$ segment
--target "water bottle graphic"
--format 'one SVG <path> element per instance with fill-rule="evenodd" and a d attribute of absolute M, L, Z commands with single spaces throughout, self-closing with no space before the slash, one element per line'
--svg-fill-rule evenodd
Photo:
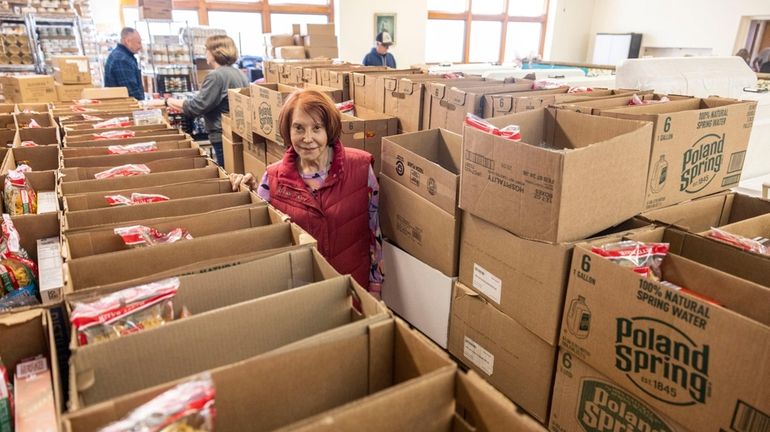
<path fill-rule="evenodd" d="M 568 313 L 568 329 L 574 336 L 580 339 L 584 339 L 588 336 L 590 328 L 591 313 L 589 308 L 585 302 L 585 298 L 582 296 L 578 296 L 578 298 L 572 300 Z"/>
<path fill-rule="evenodd" d="M 665 158 L 665 155 L 661 155 L 659 160 L 655 164 L 651 178 L 650 183 L 650 188 L 653 193 L 658 193 L 662 191 L 665 184 L 667 178 L 668 166 L 668 162 Z"/>

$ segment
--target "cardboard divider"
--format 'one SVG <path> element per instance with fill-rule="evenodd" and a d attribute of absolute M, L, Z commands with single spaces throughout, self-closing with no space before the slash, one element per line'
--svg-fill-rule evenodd
<path fill-rule="evenodd" d="M 207 167 L 209 159 L 202 157 L 182 157 L 178 158 L 164 159 L 151 161 L 144 163 L 152 172 L 149 174 L 181 170 L 186 170 Z M 115 165 L 110 166 L 85 167 L 63 168 L 60 171 L 62 183 L 79 181 L 96 180 L 94 175 L 114 167 Z M 94 156 L 99 158 L 110 157 L 114 156 Z"/>
<path fill-rule="evenodd" d="M 578 240 L 621 222 L 639 213 L 642 208 L 649 162 L 651 124 L 637 121 L 607 122 L 602 118 L 563 110 L 540 109 L 489 120 L 496 126 L 519 125 L 522 137 L 519 143 L 471 127 L 465 128 L 460 193 L 460 208 L 525 238 L 554 242 Z"/>
<path fill-rule="evenodd" d="M 143 131 L 168 130 L 172 130 L 179 131 L 174 128 L 171 128 L 167 123 L 157 124 L 136 126 L 99 128 L 95 128 L 90 124 L 83 124 L 62 128 L 66 136 L 71 137 L 87 135 L 104 132 L 128 130 L 136 132 Z"/>
<path fill-rule="evenodd" d="M 14 143 L 14 147 L 20 147 L 22 142 L 27 141 L 32 141 L 37 144 L 42 146 L 45 145 L 59 145 L 60 141 L 58 128 L 53 127 L 47 128 L 28 128 L 20 129 L 18 135 L 18 140 Z"/>
<path fill-rule="evenodd" d="M 193 148 L 173 150 L 161 150 L 141 153 L 116 154 L 95 156 L 70 157 L 62 159 L 62 168 L 71 168 L 112 167 L 128 164 L 146 164 L 150 162 L 161 160 L 166 160 L 178 158 L 192 158 L 204 156 L 203 151 L 199 148 Z"/>
<path fill-rule="evenodd" d="M 618 95 L 616 96 L 603 98 L 592 100 L 577 101 L 561 103 L 556 103 L 555 107 L 559 109 L 565 109 L 587 114 L 600 115 L 603 110 L 629 107 L 634 95 Z M 672 100 L 687 99 L 692 97 L 686 96 L 671 95 L 641 91 L 635 93 L 642 101 L 660 101 L 664 97 Z"/>
<path fill-rule="evenodd" d="M 209 179 L 158 186 L 149 186 L 141 188 L 127 189 L 80 194 L 68 195 L 63 198 L 63 207 L 65 211 L 71 211 L 90 210 L 111 207 L 105 197 L 107 195 L 122 195 L 128 197 L 133 193 L 158 194 L 165 196 L 172 200 L 176 199 L 218 194 L 232 192 L 232 187 L 229 179 L 220 179 Z"/>
<path fill-rule="evenodd" d="M 720 227 L 721 230 L 751 239 L 758 238 L 770 238 L 770 214 L 766 214 L 757 217 L 733 223 Z M 707 235 L 707 231 L 702 234 L 703 235 Z M 770 284 L 770 279 L 767 280 Z"/>
<path fill-rule="evenodd" d="M 89 156 L 105 156 L 110 154 L 108 148 L 110 145 L 98 147 L 66 147 L 61 150 L 62 157 L 65 161 L 70 158 L 84 157 Z M 196 149 L 200 148 L 198 144 L 192 141 L 160 141 L 154 143 L 157 147 L 157 151 L 177 150 L 190 149 Z"/>
<path fill-rule="evenodd" d="M 63 231 L 80 230 L 99 226 L 167 216 L 169 217 L 207 212 L 220 209 L 239 206 L 252 205 L 262 206 L 266 203 L 249 192 L 233 192 L 229 193 L 194 197 L 133 206 L 124 206 L 67 212 L 63 218 Z"/>
<path fill-rule="evenodd" d="M 69 144 L 79 143 L 93 141 L 111 141 L 109 140 L 100 140 L 96 137 L 103 131 L 99 129 L 94 129 L 86 133 L 74 134 L 68 133 L 65 138 L 64 143 Z M 141 138 L 145 137 L 158 136 L 178 135 L 183 138 L 187 135 L 174 128 L 157 128 L 155 129 L 134 131 L 134 138 Z M 128 140 L 132 138 L 124 138 Z"/>
<path fill-rule="evenodd" d="M 66 259 L 73 259 L 105 253 L 122 251 L 132 249 L 114 232 L 115 228 L 131 225 L 140 225 L 152 227 L 161 232 L 167 232 L 176 228 L 181 228 L 187 231 L 194 239 L 210 235 L 284 222 L 281 216 L 273 211 L 269 205 L 249 208 L 237 207 L 181 217 L 167 217 L 135 220 L 128 223 L 123 222 L 106 225 L 101 228 L 83 230 L 67 233 L 64 237 L 64 244 L 63 253 Z"/>
<path fill-rule="evenodd" d="M 673 254 L 667 254 L 661 265 L 662 279 L 694 292 L 697 296 L 662 284 L 596 255 L 585 245 L 578 245 L 574 253 L 567 297 L 560 344 L 574 352 L 577 357 L 658 411 L 690 430 L 734 429 L 739 422 L 747 422 L 770 411 L 770 366 L 766 354 L 770 348 L 770 289 Z M 736 364 L 752 373 L 735 373 Z M 717 305 L 699 296 L 705 296 L 724 306 Z M 652 368 L 653 361 L 660 362 L 661 368 Z"/>
<path fill-rule="evenodd" d="M 362 106 L 375 112 L 384 113 L 384 85 L 382 84 L 384 76 L 392 76 L 396 75 L 405 76 L 418 74 L 423 75 L 420 69 L 416 68 L 410 69 L 401 69 L 382 71 L 357 71 L 353 72 L 350 85 L 350 94 L 356 105 Z"/>
<path fill-rule="evenodd" d="M 1 172 L 6 173 L 10 170 L 16 168 L 18 164 L 23 163 L 27 164 L 33 171 L 49 171 L 59 169 L 59 150 L 58 146 L 41 146 L 37 147 L 20 147 L 11 149 L 6 158 Z"/>
<path fill-rule="evenodd" d="M 0 103 L 0 115 L 5 114 L 12 114 L 18 111 L 16 109 L 17 105 L 18 104 L 10 103 Z M 47 104 L 33 104 L 36 105 L 41 105 L 46 107 L 45 111 L 48 111 Z"/>
<path fill-rule="evenodd" d="M 183 159 L 183 164 L 175 170 L 166 172 L 157 172 L 142 176 L 125 177 L 97 180 L 82 180 L 61 178 L 59 187 L 61 195 L 65 196 L 70 195 L 103 191 L 107 192 L 117 190 L 139 188 L 164 185 L 184 182 L 208 179 L 227 178 L 226 174 L 210 160 L 194 159 Z"/>
<path fill-rule="evenodd" d="M 23 129 L 30 128 L 30 124 L 34 121 L 42 128 L 58 127 L 52 115 L 47 110 L 46 112 L 36 113 L 14 113 L 14 117 L 17 129 Z"/>
<path fill-rule="evenodd" d="M 124 145 L 154 141 L 157 143 L 166 142 L 170 143 L 179 142 L 193 142 L 190 136 L 185 134 L 171 133 L 162 135 L 150 135 L 142 137 L 138 137 L 122 139 L 106 140 L 97 140 L 92 138 L 78 142 L 67 142 L 66 139 L 63 145 L 64 148 L 82 148 L 101 147 L 113 145 Z"/>
<path fill-rule="evenodd" d="M 74 112 L 69 114 L 57 114 L 59 125 L 63 126 L 71 124 L 96 122 L 118 117 L 127 117 L 125 116 L 133 117 L 134 110 L 124 110 L 122 111 L 117 111 L 101 112 L 98 114 L 78 113 Z M 98 117 L 103 120 L 89 120 L 94 117 Z"/>
<path fill-rule="evenodd" d="M 10 106 L 14 104 L 3 104 L 3 108 L 0 108 L 0 113 L 22 113 L 26 112 L 43 113 L 48 113 L 51 109 L 48 103 L 20 103 L 15 105 L 15 110 L 12 106 L 10 111 L 6 111 L 6 106 Z"/>
<path fill-rule="evenodd" d="M 38 264 L 38 288 L 40 292 L 40 298 L 44 306 L 56 305 L 63 300 L 63 273 L 60 242 L 60 213 L 54 212 L 41 214 L 25 215 L 12 217 L 13 224 L 19 234 L 19 242 L 21 247 L 26 250 L 31 260 Z M 44 240 L 53 238 L 41 251 L 45 256 L 38 256 L 38 240 Z"/>
<path fill-rule="evenodd" d="M 18 137 L 18 133 L 16 130 L 8 129 L 0 129 L 0 148 L 7 150 L 11 147 L 13 147 L 17 141 Z"/>
<path fill-rule="evenodd" d="M 271 255 L 293 248 L 315 246 L 315 240 L 295 224 L 273 224 L 265 226 L 218 234 L 171 244 L 92 256 L 71 260 L 65 264 L 65 275 L 68 293 L 76 292 L 91 288 L 124 282 L 132 282 L 137 279 L 159 278 L 177 275 L 179 271 L 193 264 L 204 262 L 219 262 L 243 255 Z"/>
<path fill-rule="evenodd" d="M 356 327 L 360 335 L 366 325 L 382 321 L 388 316 L 385 310 L 348 276 L 334 278 L 203 313 L 156 328 L 98 344 L 81 347 L 72 354 L 70 373 L 71 382 L 70 411 L 134 392 L 174 381 L 193 374 L 243 361 L 260 363 L 260 355 L 319 334 L 319 342 L 333 330 L 362 321 Z M 331 382 L 314 371 L 325 363 L 348 377 L 347 382 L 356 381 L 366 390 L 369 386 L 369 367 L 387 367 L 391 375 L 383 377 L 386 383 L 392 382 L 391 361 L 393 351 L 381 356 L 374 356 L 376 363 L 362 362 L 365 344 L 358 349 L 345 350 L 338 346 L 328 354 L 341 360 L 347 351 L 364 370 L 356 372 L 333 361 L 317 362 L 315 367 L 292 370 L 293 375 L 303 370 L 321 379 L 325 386 Z M 266 388 L 267 375 L 259 387 L 243 386 L 243 378 L 234 383 L 242 390 L 266 389 L 270 398 L 277 403 L 275 390 Z M 352 307 L 353 295 L 366 304 L 363 314 Z M 314 358 L 306 352 L 285 349 L 284 354 L 294 353 L 307 361 Z M 235 420 L 235 416 L 222 414 L 223 406 L 218 408 L 220 421 Z M 279 364 L 288 364 L 286 357 L 275 354 Z M 449 360 L 440 356 L 440 366 L 449 366 Z M 254 371 L 265 372 L 264 367 L 255 367 Z M 225 430 L 230 429 L 219 421 L 218 426 Z M 253 422 L 253 407 L 248 420 Z M 311 347 L 320 345 L 307 341 Z M 431 357 L 439 356 L 431 350 Z M 307 317 L 298 321 L 297 316 Z M 148 350 L 154 353 L 147 357 Z M 396 336 L 390 333 L 390 340 Z"/>

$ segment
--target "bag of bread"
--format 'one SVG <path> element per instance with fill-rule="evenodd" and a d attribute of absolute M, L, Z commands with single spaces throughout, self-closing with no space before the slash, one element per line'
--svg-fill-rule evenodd
<path fill-rule="evenodd" d="M 32 171 L 28 165 L 22 164 L 15 169 L 10 171 L 5 178 L 4 191 L 4 201 L 7 212 L 12 216 L 37 213 L 37 194 L 27 180 L 25 173 Z"/>

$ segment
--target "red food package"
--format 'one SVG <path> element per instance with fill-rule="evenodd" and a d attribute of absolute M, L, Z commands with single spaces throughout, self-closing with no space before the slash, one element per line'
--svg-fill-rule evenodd
<path fill-rule="evenodd" d="M 81 99 L 77 100 L 73 100 L 74 104 L 82 106 L 83 105 L 94 105 L 99 104 L 102 102 L 100 100 L 94 99 Z"/>
<path fill-rule="evenodd" d="M 155 282 L 128 288 L 102 296 L 92 301 L 73 302 L 70 320 L 77 333 L 78 343 L 82 346 L 129 335 L 143 330 L 160 326 L 173 320 L 173 307 L 172 300 L 179 287 L 179 278 L 170 278 Z"/>
<path fill-rule="evenodd" d="M 122 139 L 126 139 L 135 137 L 135 132 L 130 130 L 117 130 L 115 131 L 107 131 L 95 134 L 93 134 L 95 140 L 103 140 Z"/>
<path fill-rule="evenodd" d="M 355 115 L 355 106 L 353 100 L 350 100 L 335 104 L 338 111 L 341 113 L 352 115 Z"/>
<path fill-rule="evenodd" d="M 163 233 L 154 228 L 141 225 L 133 225 L 135 226 L 122 227 L 114 229 L 115 234 L 120 236 L 128 247 L 140 247 L 174 243 L 181 240 L 189 240 L 193 238 L 186 229 L 176 228 L 167 233 Z"/>
<path fill-rule="evenodd" d="M 714 239 L 731 245 L 746 251 L 754 252 L 765 255 L 770 255 L 770 248 L 769 248 L 759 241 L 739 235 L 715 228 L 711 228 L 707 235 L 709 237 Z"/>
<path fill-rule="evenodd" d="M 567 93 L 586 93 L 593 92 L 593 88 L 589 87 L 570 87 L 570 88 Z"/>
<path fill-rule="evenodd" d="M 83 120 L 90 121 L 101 121 L 104 119 L 102 118 L 97 116 L 85 114 L 82 114 L 82 116 Z"/>
<path fill-rule="evenodd" d="M 134 123 L 127 117 L 117 117 L 111 119 L 96 123 L 93 126 L 94 129 L 109 128 L 127 127 L 132 125 Z"/>
<path fill-rule="evenodd" d="M 662 103 L 669 102 L 668 98 L 664 96 L 657 100 L 642 100 L 638 95 L 634 94 L 628 104 L 628 105 L 633 106 L 656 104 Z"/>
<path fill-rule="evenodd" d="M 125 145 L 116 145 L 108 146 L 108 153 L 111 154 L 142 153 L 147 152 L 157 151 L 158 149 L 157 145 L 155 141 L 151 141 L 149 142 L 140 143 Z"/>
<path fill-rule="evenodd" d="M 143 164 L 128 164 L 124 165 L 118 166 L 95 174 L 95 179 L 101 179 L 119 177 L 135 176 L 140 175 L 150 174 L 151 172 L 150 168 Z"/>
<path fill-rule="evenodd" d="M 25 140 L 27 141 L 22 141 L 20 145 L 22 147 L 35 147 L 39 146 L 38 144 L 31 140 Z"/>
<path fill-rule="evenodd" d="M 661 277 L 660 266 L 664 258 L 668 253 L 669 247 L 669 243 L 647 243 L 627 240 L 618 242 L 606 244 L 599 247 L 592 247 L 593 252 L 616 263 L 626 267 L 630 267 L 637 273 L 647 276 L 654 275 L 658 280 Z"/>
<path fill-rule="evenodd" d="M 158 202 L 168 201 L 170 198 L 166 196 L 157 194 L 146 194 L 133 192 L 129 198 L 122 195 L 112 195 L 104 196 L 110 206 L 144 204 Z"/>
<path fill-rule="evenodd" d="M 36 121 L 37 120 L 31 119 L 29 124 L 28 127 L 31 128 L 39 128 L 43 127 Z"/>
<path fill-rule="evenodd" d="M 82 112 L 80 113 L 87 112 L 92 112 L 96 110 L 92 109 L 91 109 L 75 105 L 77 106 L 72 106 L 70 107 L 71 111 L 76 112 Z"/>
<path fill-rule="evenodd" d="M 542 80 L 540 81 L 535 81 L 532 86 L 533 91 L 534 90 L 545 90 L 556 89 L 560 87 L 562 87 L 562 85 L 558 83 Z"/>
<path fill-rule="evenodd" d="M 465 124 L 472 127 L 491 134 L 497 136 L 513 141 L 521 141 L 521 136 L 519 127 L 516 125 L 509 125 L 501 129 L 493 125 L 487 121 L 471 113 L 466 113 Z"/>

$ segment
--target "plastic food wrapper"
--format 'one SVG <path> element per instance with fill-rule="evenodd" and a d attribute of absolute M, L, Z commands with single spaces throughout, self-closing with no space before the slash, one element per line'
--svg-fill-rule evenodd
<path fill-rule="evenodd" d="M 14 413 L 13 390 L 9 373 L 1 358 L 0 359 L 0 431 L 12 431 L 14 423 L 13 415 Z"/>
<path fill-rule="evenodd" d="M 181 240 L 189 240 L 193 238 L 188 231 L 182 228 L 176 228 L 167 233 L 164 233 L 154 228 L 141 225 L 115 228 L 114 233 L 122 238 L 125 244 L 130 247 L 140 247 L 174 243 Z"/>
<path fill-rule="evenodd" d="M 25 108 L 22 112 L 22 113 L 27 114 L 40 114 L 40 112 L 33 110 L 29 108 Z"/>
<path fill-rule="evenodd" d="M 2 229 L 2 238 L 0 242 L 0 311 L 17 307 L 35 305 L 40 303 L 37 297 L 38 290 L 37 285 L 37 265 L 29 259 L 29 255 L 20 245 L 20 236 L 8 214 L 3 214 Z"/>
<path fill-rule="evenodd" d="M 770 255 L 770 247 L 766 246 L 760 239 L 753 239 L 731 233 L 712 227 L 707 236 L 714 239 L 731 245 L 746 251 L 754 252 L 765 255 Z"/>
<path fill-rule="evenodd" d="M 166 391 L 133 411 L 126 417 L 99 430 L 99 432 L 123 432 L 127 431 L 148 432 L 213 432 L 216 413 L 215 406 L 215 389 L 213 381 L 209 373 L 203 373 Z"/>
<path fill-rule="evenodd" d="M 532 86 L 532 90 L 547 90 L 556 89 L 563 86 L 562 85 L 562 84 L 546 81 L 535 81 Z"/>
<path fill-rule="evenodd" d="M 95 110 L 83 107 L 84 106 L 73 106 L 69 108 L 72 110 L 70 111 L 83 113 L 86 112 L 91 112 L 95 111 Z"/>
<path fill-rule="evenodd" d="M 5 179 L 4 190 L 4 202 L 7 212 L 12 216 L 37 213 L 37 194 L 28 181 L 27 181 L 25 173 L 33 171 L 28 165 L 22 164 L 13 170 L 9 171 Z"/>
<path fill-rule="evenodd" d="M 124 139 L 131 138 L 135 137 L 135 132 L 130 130 L 117 130 L 115 131 L 107 131 L 95 134 L 93 134 L 95 140 L 101 140 Z"/>
<path fill-rule="evenodd" d="M 469 126 L 491 134 L 497 136 L 513 141 L 521 141 L 521 136 L 519 126 L 515 125 L 509 125 L 502 128 L 498 128 L 487 121 L 471 113 L 466 113 L 465 124 Z"/>
<path fill-rule="evenodd" d="M 134 123 L 127 117 L 118 117 L 96 123 L 93 126 L 94 129 L 125 127 L 131 126 Z"/>
<path fill-rule="evenodd" d="M 32 128 L 42 128 L 42 127 L 36 120 L 32 119 L 31 119 L 27 127 Z"/>
<path fill-rule="evenodd" d="M 155 125 L 162 124 L 164 120 L 162 111 L 159 109 L 151 109 L 147 110 L 141 110 L 132 112 L 133 118 L 133 124 L 137 126 L 146 125 Z"/>
<path fill-rule="evenodd" d="M 128 288 L 108 294 L 90 302 L 73 302 L 70 321 L 77 333 L 78 344 L 82 346 L 122 337 L 144 330 L 157 327 L 173 320 L 173 298 L 176 294 L 179 287 L 179 278 L 170 278 L 143 285 Z"/>
<path fill-rule="evenodd" d="M 82 119 L 88 121 L 103 121 L 104 119 L 100 117 L 92 115 L 84 114 L 82 114 Z"/>
<path fill-rule="evenodd" d="M 589 87 L 570 87 L 570 88 L 567 93 L 573 94 L 576 93 L 586 93 L 593 92 L 593 88 Z"/>
<path fill-rule="evenodd" d="M 150 168 L 143 164 L 128 164 L 124 165 L 118 166 L 95 174 L 95 179 L 101 179 L 119 177 L 124 177 L 141 175 L 150 174 L 151 172 Z"/>
<path fill-rule="evenodd" d="M 167 201 L 171 198 L 158 194 L 146 194 L 133 192 L 129 198 L 123 195 L 110 195 L 104 196 L 110 206 L 132 205 L 144 204 Z"/>
<path fill-rule="evenodd" d="M 40 145 L 35 142 L 31 140 L 26 140 L 28 141 L 22 141 L 20 145 L 22 147 L 37 147 Z"/>
<path fill-rule="evenodd" d="M 660 266 L 664 258 L 668 253 L 669 249 L 669 243 L 647 243 L 629 240 L 605 244 L 600 247 L 592 247 L 593 252 L 622 266 L 627 267 L 631 267 L 635 272 L 645 276 L 660 280 L 661 276 Z"/>
<path fill-rule="evenodd" d="M 339 103 L 335 104 L 337 109 L 340 113 L 352 115 L 354 116 L 355 114 L 355 106 L 353 100 L 349 100 Z"/>
<path fill-rule="evenodd" d="M 116 145 L 108 146 L 108 153 L 111 154 L 142 153 L 156 151 L 159 150 L 155 141 L 151 141 L 149 142 L 140 143 L 125 145 Z"/>
<path fill-rule="evenodd" d="M 633 106 L 656 104 L 669 102 L 669 100 L 665 95 L 658 100 L 642 100 L 638 95 L 634 94 L 628 104 L 628 105 Z"/>
<path fill-rule="evenodd" d="M 83 106 L 84 105 L 94 105 L 99 104 L 102 102 L 100 100 L 96 99 L 79 99 L 77 100 L 73 100 L 73 102 L 77 105 Z"/>

